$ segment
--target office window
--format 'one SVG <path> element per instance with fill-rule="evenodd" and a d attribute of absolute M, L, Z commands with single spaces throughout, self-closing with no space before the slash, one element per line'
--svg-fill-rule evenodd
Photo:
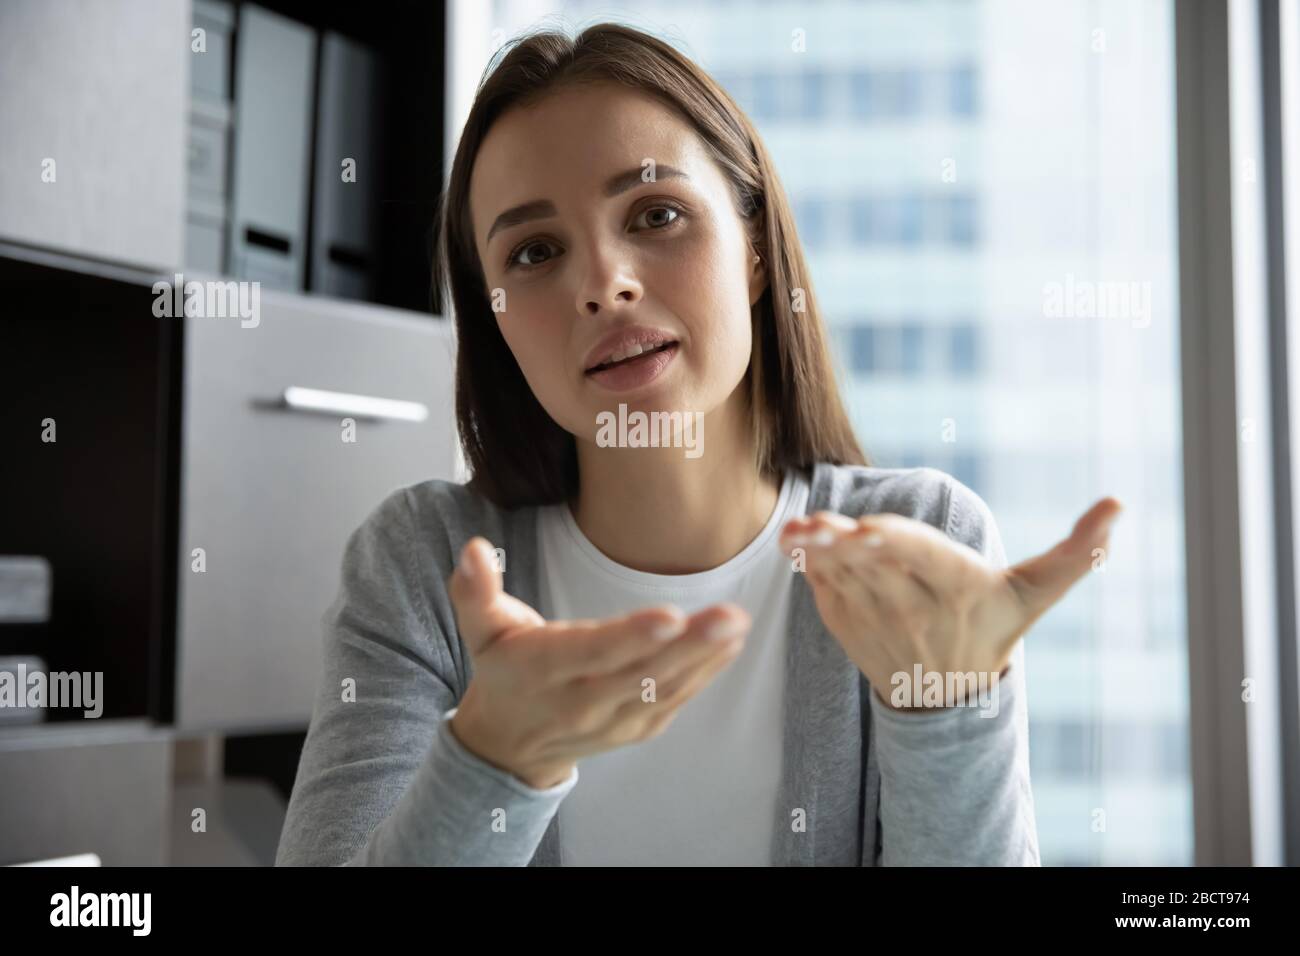
<path fill-rule="evenodd" d="M 852 197 L 846 200 L 850 210 L 850 221 L 851 237 L 854 244 L 859 245 L 865 245 L 875 241 L 876 233 L 876 211 L 874 202 L 868 197 Z"/>
<path fill-rule="evenodd" d="M 969 452 L 960 452 L 952 456 L 950 472 L 956 479 L 981 494 L 983 484 L 980 467 L 980 460 L 977 454 Z"/>
<path fill-rule="evenodd" d="M 907 70 L 888 75 L 887 87 L 889 100 L 888 112 L 891 116 L 902 118 L 921 114 L 921 95 L 922 87 L 920 74 L 915 70 Z"/>
<path fill-rule="evenodd" d="M 948 98 L 947 105 L 950 112 L 956 117 L 974 117 L 978 109 L 976 88 L 977 72 L 973 67 L 964 66 L 952 69 L 946 74 Z"/>
<path fill-rule="evenodd" d="M 754 120 L 761 116 L 765 119 L 774 120 L 781 118 L 780 100 L 781 96 L 780 85 L 778 78 L 769 72 L 763 71 L 754 74 L 751 78 L 751 92 L 754 114 Z"/>
<path fill-rule="evenodd" d="M 877 110 L 874 94 L 876 85 L 875 78 L 871 73 L 864 71 L 855 71 L 850 78 L 850 97 L 851 109 L 853 118 L 861 120 L 870 120 L 876 118 Z"/>
<path fill-rule="evenodd" d="M 827 98 L 828 92 L 827 75 L 821 71 L 808 71 L 799 76 L 798 88 L 801 100 L 796 115 L 803 120 L 809 122 L 825 118 L 828 104 Z"/>
<path fill-rule="evenodd" d="M 903 450 L 898 457 L 897 467 L 906 468 L 922 467 L 933 462 L 926 452 L 910 446 Z"/>
<path fill-rule="evenodd" d="M 744 70 L 732 71 L 725 71 L 719 70 L 714 72 L 714 78 L 752 118 L 756 115 L 753 92 L 753 76 Z"/>
<path fill-rule="evenodd" d="M 971 324 L 955 325 L 950 331 L 949 340 L 949 369 L 954 376 L 965 377 L 973 376 L 978 370 L 979 366 L 977 328 Z"/>
<path fill-rule="evenodd" d="M 794 210 L 796 221 L 796 228 L 804 244 L 809 247 L 819 247 L 825 242 L 826 236 L 825 206 L 821 201 L 814 199 L 805 199 L 794 204 Z"/>
<path fill-rule="evenodd" d="M 922 238 L 922 226 L 923 206 L 921 197 L 914 193 L 908 193 L 890 198 L 885 202 L 891 218 L 891 231 L 890 240 L 902 245 L 910 245 L 920 242 Z"/>
<path fill-rule="evenodd" d="M 873 345 L 874 371 L 885 376 L 898 377 L 904 370 L 903 329 L 893 322 L 878 324 L 874 331 Z"/>
<path fill-rule="evenodd" d="M 875 370 L 874 343 L 874 330 L 870 325 L 860 324 L 849 327 L 851 368 L 854 373 L 869 373 Z"/>
<path fill-rule="evenodd" d="M 971 246 L 976 244 L 977 236 L 977 216 L 976 203 L 971 196 L 955 196 L 948 199 L 947 207 L 947 226 L 945 239 L 952 244 L 962 246 Z"/>
<path fill-rule="evenodd" d="M 926 330 L 923 325 L 905 322 L 900 329 L 901 337 L 901 371 L 906 375 L 914 377 L 921 373 L 926 351 L 925 336 Z"/>

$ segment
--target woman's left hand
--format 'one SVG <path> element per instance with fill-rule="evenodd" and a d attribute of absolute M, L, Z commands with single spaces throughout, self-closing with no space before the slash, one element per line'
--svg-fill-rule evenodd
<path fill-rule="evenodd" d="M 888 706 L 893 676 L 902 672 L 910 682 L 919 663 L 922 673 L 1000 675 L 1007 667 L 1017 639 L 1095 565 L 1099 548 L 1104 555 L 1111 526 L 1122 506 L 1110 496 L 1096 503 L 1077 521 L 1071 534 L 1049 551 L 1013 567 L 996 569 L 979 553 L 924 522 L 885 512 L 856 519 L 826 511 L 786 522 L 780 542 L 786 554 L 803 559 L 822 620 Z"/>

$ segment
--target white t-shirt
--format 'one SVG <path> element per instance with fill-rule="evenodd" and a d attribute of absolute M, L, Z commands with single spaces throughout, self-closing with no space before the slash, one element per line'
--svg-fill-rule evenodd
<path fill-rule="evenodd" d="M 566 503 L 538 509 L 539 611 L 548 619 L 601 618 L 652 605 L 673 603 L 688 614 L 722 601 L 735 602 L 748 612 L 754 622 L 742 652 L 678 712 L 672 723 L 658 737 L 583 758 L 578 762 L 579 780 L 559 808 L 563 860 L 566 865 L 770 865 L 772 832 L 782 762 L 784 669 L 788 642 L 787 621 L 793 568 L 776 543 L 785 521 L 806 512 L 810 486 L 800 473 L 789 471 L 773 512 L 762 531 L 739 553 L 715 569 L 688 575 L 661 575 L 632 570 L 606 557 L 581 533 Z"/>

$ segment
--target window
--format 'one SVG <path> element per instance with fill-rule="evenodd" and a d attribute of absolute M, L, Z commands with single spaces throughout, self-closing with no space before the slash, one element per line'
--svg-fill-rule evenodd
<path fill-rule="evenodd" d="M 954 376 L 969 377 L 977 373 L 979 366 L 979 357 L 977 353 L 977 332 L 975 326 L 968 324 L 952 327 L 949 339 L 949 351 L 950 371 Z"/>
<path fill-rule="evenodd" d="M 977 73 L 973 67 L 958 67 L 951 70 L 946 77 L 948 84 L 948 106 L 952 114 L 959 117 L 973 117 L 977 111 L 977 105 L 975 85 Z"/>

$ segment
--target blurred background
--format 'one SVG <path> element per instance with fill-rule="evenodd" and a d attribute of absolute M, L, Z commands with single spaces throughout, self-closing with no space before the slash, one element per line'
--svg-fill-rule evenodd
<path fill-rule="evenodd" d="M 431 223 L 457 136 L 485 67 L 513 35 L 616 19 L 662 36 L 708 69 L 755 121 L 779 168 L 833 338 L 840 382 L 861 441 L 877 466 L 942 468 L 978 492 L 994 510 L 1012 564 L 1058 541 L 1090 502 L 1112 493 L 1127 506 L 1095 574 L 1036 624 L 1026 641 L 1031 767 L 1044 865 L 1295 864 L 1300 858 L 1300 709 L 1297 704 L 1295 468 L 1289 455 L 1300 420 L 1300 233 L 1300 4 L 1293 0 L 820 0 L 644 0 L 631 4 L 511 0 L 334 5 L 210 0 L 12 0 L 0 6 L 0 384 L 6 450 L 0 511 L 0 670 L 103 672 L 103 715 L 0 707 L 0 864 L 73 856 L 106 864 L 271 864 L 316 686 L 321 615 L 334 596 L 345 537 L 390 489 L 427 478 L 464 479 L 451 419 L 454 342 L 449 317 L 430 312 Z M 155 283 L 259 281 L 260 314 L 218 317 L 162 307 Z"/>

